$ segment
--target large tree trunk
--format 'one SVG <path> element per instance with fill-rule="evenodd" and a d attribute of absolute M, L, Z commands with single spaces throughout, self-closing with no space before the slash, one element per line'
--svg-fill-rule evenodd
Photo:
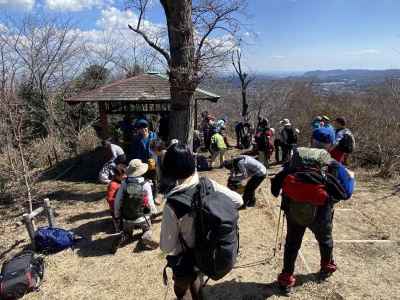
<path fill-rule="evenodd" d="M 169 78 L 171 87 L 171 95 L 170 132 L 169 138 L 176 138 L 190 146 L 192 145 L 194 125 L 194 108 L 195 102 L 194 97 L 194 93 L 198 83 L 194 68 L 194 54 L 195 50 L 192 17 L 192 0 L 160 0 L 165 11 L 167 22 L 171 57 Z"/>
<path fill-rule="evenodd" d="M 247 96 L 247 90 L 242 88 L 242 117 L 246 117 L 248 113 L 248 109 Z"/>

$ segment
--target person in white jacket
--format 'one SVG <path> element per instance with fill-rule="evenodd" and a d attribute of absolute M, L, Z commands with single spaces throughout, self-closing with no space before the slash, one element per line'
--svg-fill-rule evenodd
<path fill-rule="evenodd" d="M 186 214 L 179 218 L 176 215 L 173 208 L 168 204 L 168 198 L 176 193 L 180 193 L 199 184 L 199 177 L 195 165 L 195 159 L 192 153 L 188 147 L 182 144 L 175 144 L 169 148 L 165 156 L 163 166 L 167 176 L 174 179 L 176 183 L 175 187 L 166 195 L 167 201 L 163 213 L 160 238 L 160 247 L 163 252 L 171 254 L 175 256 L 183 255 L 182 242 L 179 237 L 184 239 L 185 245 L 189 248 L 194 248 L 195 233 L 194 228 L 194 219 L 192 215 Z M 174 276 L 174 290 L 178 299 L 202 299 L 201 294 L 201 283 L 198 272 L 195 271 L 194 261 L 189 261 L 185 272 L 178 274 L 173 268 Z M 226 194 L 233 202 L 236 208 L 240 208 L 243 204 L 242 196 L 215 182 L 211 181 L 215 190 Z"/>

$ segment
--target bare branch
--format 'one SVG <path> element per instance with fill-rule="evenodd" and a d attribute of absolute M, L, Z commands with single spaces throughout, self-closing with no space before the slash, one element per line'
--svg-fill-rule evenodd
<path fill-rule="evenodd" d="M 130 25 L 128 25 L 128 28 L 134 32 L 140 35 L 145 40 L 148 45 L 160 53 L 166 60 L 168 64 L 169 66 L 171 61 L 169 53 L 164 49 L 159 46 L 148 37 L 147 34 L 142 31 L 143 30 L 137 29 L 135 28 Z"/>

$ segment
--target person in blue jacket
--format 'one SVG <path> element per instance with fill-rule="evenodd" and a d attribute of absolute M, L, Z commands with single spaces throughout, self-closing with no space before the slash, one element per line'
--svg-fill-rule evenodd
<path fill-rule="evenodd" d="M 287 232 L 285 244 L 283 269 L 278 278 L 278 285 L 285 294 L 295 286 L 296 280 L 294 276 L 295 264 L 305 231 L 308 227 L 314 233 L 319 245 L 321 258 L 319 276 L 320 280 L 324 280 L 335 272 L 337 268 L 333 255 L 333 238 L 332 234 L 334 206 L 338 201 L 351 199 L 355 185 L 354 174 L 330 156 L 329 151 L 334 141 L 328 128 L 321 127 L 313 131 L 311 148 L 297 148 L 293 157 L 271 181 L 271 192 L 277 198 L 282 190 L 282 201 L 281 208 L 285 213 L 287 224 Z M 295 210 L 299 206 L 300 198 L 303 194 L 299 196 L 298 189 L 303 188 L 302 193 L 309 193 L 311 198 L 317 198 L 319 189 L 309 191 L 309 186 L 314 184 L 323 185 L 328 196 L 323 203 L 318 205 L 314 204 L 314 213 L 307 223 L 301 223 Z M 289 188 L 291 183 L 294 188 Z"/>
<path fill-rule="evenodd" d="M 149 122 L 143 119 L 138 121 L 137 121 L 135 125 L 137 129 L 137 134 L 134 138 L 129 148 L 129 152 L 128 154 L 129 160 L 136 159 L 140 159 L 144 163 L 148 163 L 152 157 L 152 153 L 150 147 L 150 142 L 157 139 L 157 134 L 149 130 Z"/>

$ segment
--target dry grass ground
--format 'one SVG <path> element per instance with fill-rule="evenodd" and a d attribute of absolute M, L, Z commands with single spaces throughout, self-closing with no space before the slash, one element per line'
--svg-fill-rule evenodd
<path fill-rule="evenodd" d="M 172 289 L 166 289 L 162 283 L 162 270 L 165 264 L 164 256 L 159 250 L 142 252 L 137 252 L 135 243 L 123 247 L 114 255 L 110 254 L 113 240 L 111 222 L 104 199 L 105 186 L 93 184 L 62 181 L 48 181 L 43 183 L 43 189 L 53 192 L 50 196 L 57 213 L 57 225 L 72 230 L 86 238 L 74 249 L 46 257 L 46 270 L 45 279 L 41 291 L 27 295 L 25 299 L 174 299 Z M 360 176 L 356 192 L 352 200 L 337 206 L 334 223 L 335 255 L 339 269 L 329 281 L 321 284 L 316 283 L 314 273 L 319 269 L 319 252 L 311 234 L 307 234 L 302 249 L 302 258 L 298 259 L 296 271 L 298 275 L 299 283 L 290 299 L 400 299 L 398 288 L 400 280 L 400 193 L 399 188 L 388 182 L 368 179 Z M 244 300 L 273 299 L 280 297 L 274 283 L 282 264 L 282 251 L 273 258 L 273 251 L 279 201 L 270 196 L 268 182 L 259 190 L 257 207 L 240 212 L 240 230 L 241 238 L 240 257 L 235 270 L 220 282 L 210 282 L 206 289 L 207 299 L 221 299 Z M 16 218 L 9 209 L 1 208 L 0 252 L 6 251 L 16 240 L 23 239 L 27 240 L 27 235 L 23 227 L 15 227 Z M 226 183 L 227 173 L 221 169 L 206 174 L 221 183 Z M 8 257 L 25 246 L 26 241 L 5 256 Z M 156 234 L 160 233 L 160 224 L 156 223 L 155 228 Z"/>

